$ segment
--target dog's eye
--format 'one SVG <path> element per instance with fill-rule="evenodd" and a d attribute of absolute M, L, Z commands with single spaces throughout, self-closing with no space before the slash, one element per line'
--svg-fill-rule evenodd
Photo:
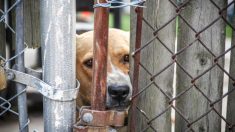
<path fill-rule="evenodd" d="M 123 56 L 123 62 L 125 63 L 129 63 L 129 55 L 127 54 Z"/>
<path fill-rule="evenodd" d="M 92 68 L 93 59 L 88 59 L 90 60 L 86 60 L 84 63 L 85 66 L 89 68 Z"/>

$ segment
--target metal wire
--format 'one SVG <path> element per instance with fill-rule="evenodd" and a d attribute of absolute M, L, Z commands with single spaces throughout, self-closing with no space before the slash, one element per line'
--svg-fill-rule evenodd
<path fill-rule="evenodd" d="M 14 95 L 8 99 L 6 99 L 2 97 L 0 97 L 0 117 L 5 115 L 8 112 L 12 114 L 16 117 L 19 118 L 19 114 L 18 111 L 13 110 L 12 107 L 11 101 L 12 101 L 16 100 L 19 96 L 26 92 L 26 88 L 21 91 L 19 91 Z M 13 34 L 17 34 L 17 33 L 14 28 L 11 27 L 9 23 L 7 23 L 6 19 L 6 15 L 7 15 L 11 12 L 15 11 L 16 6 L 22 2 L 22 0 L 17 0 L 5 11 L 4 12 L 1 8 L 0 11 L 0 23 L 3 23 L 9 30 Z M 0 55 L 0 61 L 3 62 L 0 66 L 4 68 L 6 68 L 7 65 L 6 64 L 13 61 L 13 60 L 17 58 L 24 53 L 28 46 L 26 42 L 24 42 L 25 46 L 25 48 L 17 54 L 16 54 L 12 57 L 8 59 Z M 27 121 L 27 123 L 20 127 L 22 129 L 18 131 L 24 131 L 28 126 L 30 122 L 30 120 L 25 117 Z"/>
<path fill-rule="evenodd" d="M 25 50 L 23 50 L 17 54 L 12 57 L 8 59 L 7 59 L 2 56 L 0 56 L 0 59 L 4 60 L 3 61 L 3 62 L 0 66 L 3 67 L 5 67 L 7 63 L 11 62 L 12 61 L 18 57 L 25 52 L 25 51 L 28 47 L 26 43 L 25 42 L 26 47 L 23 49 Z"/>
<path fill-rule="evenodd" d="M 143 3 L 146 1 L 144 0 L 135 0 L 129 3 L 126 3 L 119 0 L 106 0 L 106 3 L 100 3 L 99 0 L 97 0 L 97 4 L 96 4 L 92 7 L 96 8 L 98 7 L 113 8 L 122 8 L 130 6 L 135 7 L 140 7 L 144 8 Z"/>
<path fill-rule="evenodd" d="M 164 95 L 167 100 L 169 105 L 162 111 L 158 113 L 151 117 L 143 110 L 138 106 L 134 106 L 139 112 L 146 120 L 147 126 L 143 127 L 142 131 L 149 131 L 147 130 L 157 131 L 152 122 L 159 119 L 164 114 L 171 109 L 174 109 L 177 114 L 187 123 L 187 129 L 184 131 L 195 131 L 192 127 L 194 124 L 209 114 L 209 113 L 214 112 L 226 123 L 227 127 L 231 130 L 235 127 L 235 123 L 227 121 L 227 120 L 215 107 L 216 104 L 222 101 L 226 97 L 232 93 L 235 89 L 230 90 L 219 98 L 214 100 L 210 99 L 200 88 L 200 87 L 197 83 L 197 81 L 210 71 L 216 68 L 218 68 L 226 74 L 230 80 L 232 80 L 235 84 L 235 77 L 231 76 L 229 72 L 224 69 L 222 65 L 218 63 L 227 53 L 235 49 L 235 44 L 221 54 L 217 55 L 211 51 L 211 50 L 205 43 L 201 38 L 203 32 L 204 32 L 213 26 L 217 21 L 222 20 L 230 27 L 235 31 L 235 28 L 226 18 L 223 14 L 227 9 L 229 7 L 235 3 L 235 0 L 234 0 L 225 7 L 220 7 L 212 0 L 209 1 L 218 9 L 218 17 L 213 20 L 207 25 L 204 26 L 201 30 L 197 30 L 181 15 L 181 11 L 188 5 L 191 0 L 187 0 L 183 3 L 176 3 L 172 0 L 168 0 L 175 9 L 175 15 L 166 22 L 156 29 L 147 19 L 143 18 L 142 20 L 152 31 L 153 37 L 145 43 L 138 49 L 132 53 L 133 57 L 147 47 L 152 44 L 153 41 L 158 40 L 163 47 L 171 54 L 172 60 L 171 62 L 159 71 L 155 73 L 151 73 L 144 64 L 140 62 L 139 65 L 149 76 L 150 83 L 141 89 L 137 94 L 133 95 L 132 100 L 133 100 L 141 95 L 149 89 L 152 85 Z M 158 35 L 158 33 L 168 26 L 171 22 L 176 20 L 176 18 L 180 18 L 195 34 L 195 38 L 188 44 L 184 47 L 180 49 L 176 52 L 171 50 L 162 40 Z M 177 59 L 177 57 L 197 43 L 204 47 L 209 54 L 213 57 L 214 61 L 212 65 L 206 69 L 200 74 L 196 76 L 191 75 L 189 70 L 188 72 L 186 68 L 184 68 Z M 174 65 L 176 65 L 180 69 L 190 78 L 191 84 L 184 90 L 179 93 L 175 96 L 171 97 L 163 87 L 159 86 L 155 80 L 159 75 Z M 201 94 L 203 98 L 207 100 L 210 108 L 205 112 L 196 118 L 194 119 L 188 119 L 185 113 L 182 112 L 179 108 L 174 106 L 173 103 L 175 101 L 193 89 Z M 129 6 L 135 7 L 148 8 L 142 4 L 146 1 L 141 0 L 137 0 L 127 3 L 121 1 L 115 0 L 107 0 L 107 3 L 100 3 L 99 0 L 94 6 L 94 8 L 102 7 L 107 8 L 121 8 Z M 1 104 L 0 105 L 0 116 L 2 116 L 7 112 L 12 113 L 17 116 L 20 115 L 15 111 L 11 109 L 11 102 L 27 90 L 25 89 L 9 99 L 5 99 L 0 97 Z M 14 34 L 16 33 L 14 29 L 7 22 L 6 24 L 5 18 L 8 13 L 13 10 L 20 1 L 21 0 L 16 0 L 14 4 L 6 11 L 0 10 L 1 15 L 0 22 L 4 23 L 10 30 Z M 0 56 L 0 59 L 5 62 L 0 66 L 4 67 L 9 62 L 13 60 L 23 53 L 24 53 L 25 49 L 18 54 L 14 56 L 7 60 L 4 57 Z M 27 127 L 30 122 L 29 119 L 23 128 Z M 25 43 L 25 44 L 27 48 L 27 44 Z"/>
<path fill-rule="evenodd" d="M 210 99 L 206 93 L 204 93 L 199 84 L 197 84 L 198 80 L 200 79 L 213 69 L 218 68 L 234 83 L 235 83 L 235 77 L 229 74 L 229 72 L 224 69 L 224 66 L 219 63 L 218 62 L 224 58 L 227 53 L 235 49 L 235 45 L 233 45 L 228 49 L 218 55 L 212 52 L 212 51 L 201 38 L 204 32 L 213 26 L 217 21 L 223 20 L 235 33 L 235 27 L 228 21 L 224 15 L 224 14 L 229 6 L 234 5 L 235 0 L 234 0 L 225 7 L 221 7 L 214 2 L 216 1 L 210 0 L 211 4 L 215 6 L 218 10 L 218 14 L 219 16 L 206 25 L 199 31 L 194 28 L 181 14 L 185 7 L 188 6 L 191 0 L 187 0 L 182 3 L 178 2 L 178 3 L 172 0 L 167 0 L 175 9 L 175 14 L 167 21 L 157 28 L 151 24 L 148 20 L 143 17 L 142 20 L 147 28 L 153 32 L 153 37 L 140 45 L 143 45 L 132 53 L 132 56 L 142 70 L 149 75 L 149 78 L 146 77 L 150 82 L 141 88 L 140 87 L 138 93 L 132 96 L 132 100 L 146 94 L 148 92 L 147 89 L 154 85 L 160 92 L 161 94 L 165 96 L 168 101 L 168 105 L 165 110 L 153 117 L 148 116 L 148 113 L 143 110 L 137 105 L 131 107 L 135 107 L 138 112 L 146 118 L 146 126 L 140 131 L 146 131 L 151 128 L 154 132 L 158 130 L 153 126 L 152 127 L 152 122 L 157 120 L 170 109 L 174 109 L 177 114 L 184 120 L 187 125 L 187 129 L 183 131 L 194 131 L 193 126 L 199 121 L 210 113 L 213 112 L 217 114 L 226 124 L 227 127 L 231 132 L 235 126 L 235 122 L 230 122 L 224 117 L 222 115 L 220 111 L 216 109 L 215 105 L 222 102 L 222 100 L 233 92 L 234 92 L 235 88 L 232 89 L 225 93 L 220 97 L 214 100 Z M 182 20 L 186 26 L 190 27 L 190 30 L 194 32 L 195 36 L 194 40 L 193 40 L 188 44 L 184 47 L 175 52 L 170 49 L 162 40 L 158 35 L 158 33 L 168 26 L 173 21 L 177 21 L 176 17 Z M 201 46 L 212 56 L 213 60 L 213 64 L 206 69 L 201 73 L 196 76 L 194 76 L 185 68 L 182 65 L 176 58 L 195 44 L 199 44 Z M 172 61 L 167 65 L 155 73 L 153 73 L 141 62 L 137 62 L 140 60 L 135 60 L 135 56 L 151 45 L 153 45 L 154 40 L 158 40 L 159 44 L 163 46 L 171 55 Z M 190 78 L 191 84 L 189 87 L 181 91 L 175 96 L 171 97 L 166 90 L 158 85 L 155 79 L 160 76 L 163 72 L 167 70 L 175 64 L 184 74 Z M 192 119 L 188 119 L 185 112 L 184 114 L 181 110 L 172 103 L 177 100 L 190 91 L 192 91 L 192 89 L 196 90 L 201 94 L 203 98 L 207 100 L 210 108 L 207 111 L 196 118 Z M 135 82 L 134 80 L 139 78 L 133 77 L 133 82 Z M 139 12 L 136 12 L 138 16 Z M 147 6 L 144 7 L 148 8 Z"/>

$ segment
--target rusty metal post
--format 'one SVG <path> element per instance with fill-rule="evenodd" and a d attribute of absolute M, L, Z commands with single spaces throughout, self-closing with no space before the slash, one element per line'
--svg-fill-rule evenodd
<path fill-rule="evenodd" d="M 133 95 L 135 95 L 137 94 L 139 90 L 138 90 L 139 72 L 140 55 L 140 51 L 132 55 L 134 58 L 133 70 L 132 77 L 133 91 Z M 137 21 L 136 29 L 135 44 L 135 51 L 141 47 L 141 41 L 142 27 L 143 9 L 144 8 L 138 7 L 135 10 L 137 14 Z M 133 132 L 135 132 L 136 120 L 136 116 L 135 116 L 137 113 L 138 112 L 136 108 L 137 102 L 137 98 L 133 98 L 131 106 L 129 112 L 128 131 Z"/>
<path fill-rule="evenodd" d="M 93 74 L 91 100 L 91 108 L 94 110 L 105 110 L 106 106 L 106 89 L 107 67 L 107 61 L 108 41 L 108 28 L 109 12 L 109 8 L 108 8 L 99 7 L 95 8 L 95 13 L 94 20 L 95 18 L 94 29 L 94 38 L 93 49 L 94 47 L 93 55 L 94 53 Z M 99 0 L 100 3 L 104 3 L 107 1 L 105 0 Z"/>
<path fill-rule="evenodd" d="M 93 50 L 94 48 L 93 55 L 94 55 L 93 60 L 93 73 L 91 93 L 91 107 L 82 107 L 79 114 L 81 120 L 74 127 L 76 132 L 101 132 L 116 131 L 115 129 L 123 128 L 121 127 L 125 125 L 124 124 L 126 115 L 126 111 L 120 111 L 110 110 L 106 109 L 106 102 L 107 80 L 107 67 L 108 45 L 108 28 L 109 12 L 109 8 L 97 6 L 96 8 L 95 6 L 95 13 L 94 17 L 95 21 L 94 26 L 94 33 Z M 106 3 L 106 0 L 99 0 L 98 4 L 105 3 Z M 97 4 L 98 0 L 94 3 Z M 114 127 L 119 127 L 117 128 Z"/>

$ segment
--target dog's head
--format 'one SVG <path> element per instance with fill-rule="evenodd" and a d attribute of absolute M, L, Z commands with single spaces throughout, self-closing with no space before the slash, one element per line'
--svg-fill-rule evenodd
<path fill-rule="evenodd" d="M 106 106 L 111 109 L 114 108 L 120 109 L 124 109 L 128 106 L 132 92 L 132 87 L 128 73 L 129 71 L 129 33 L 116 29 L 109 29 L 108 51 L 107 74 L 107 95 Z M 79 80 L 81 85 L 78 97 L 78 105 L 90 105 L 91 95 L 92 72 L 93 54 L 93 31 L 90 31 L 78 36 L 76 40 L 77 46 L 76 54 L 77 60 L 76 58 L 77 71 L 76 75 L 78 80 Z"/>

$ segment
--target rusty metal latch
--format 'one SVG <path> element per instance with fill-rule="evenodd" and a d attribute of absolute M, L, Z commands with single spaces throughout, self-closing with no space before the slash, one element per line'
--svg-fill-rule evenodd
<path fill-rule="evenodd" d="M 90 132 L 96 132 L 92 130 L 100 130 L 97 132 L 108 132 L 111 130 L 116 130 L 111 127 L 115 127 L 119 128 L 123 127 L 125 124 L 125 120 L 127 116 L 127 111 L 121 111 L 111 110 L 103 111 L 91 110 L 90 107 L 86 106 L 85 106 L 81 108 L 79 113 L 80 119 L 80 120 L 76 126 L 75 125 L 75 129 L 79 131 Z"/>
<path fill-rule="evenodd" d="M 44 96 L 49 98 L 53 100 L 64 101 L 68 101 L 76 99 L 77 95 L 80 85 L 78 81 L 77 82 L 77 87 L 73 89 L 67 89 L 65 90 L 61 89 L 57 89 L 52 86 L 49 85 L 43 81 L 36 77 L 28 74 L 11 69 L 5 69 L 7 75 L 10 80 L 29 86 L 34 88 Z M 34 72 L 31 70 L 27 69 L 29 73 L 30 72 Z M 40 74 L 39 74 L 35 76 L 40 76 Z"/>

